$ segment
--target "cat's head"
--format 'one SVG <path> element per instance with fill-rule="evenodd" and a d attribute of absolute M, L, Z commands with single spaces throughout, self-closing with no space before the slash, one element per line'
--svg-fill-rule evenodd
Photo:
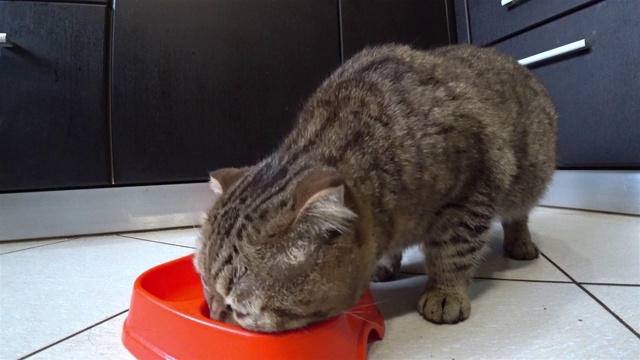
<path fill-rule="evenodd" d="M 282 173 L 283 168 L 269 173 L 262 169 L 221 169 L 211 174 L 210 184 L 216 198 L 203 223 L 201 238 L 194 262 L 201 278 L 212 319 L 234 323 L 246 329 L 264 332 L 274 332 L 297 328 L 337 315 L 356 304 L 368 285 L 375 250 L 367 240 L 366 229 L 358 215 L 358 204 L 341 176 L 335 171 L 308 171 L 297 177 Z"/>

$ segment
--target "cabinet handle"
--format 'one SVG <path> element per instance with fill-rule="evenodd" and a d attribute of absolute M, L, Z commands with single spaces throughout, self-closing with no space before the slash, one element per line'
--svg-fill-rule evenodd
<path fill-rule="evenodd" d="M 6 33 L 0 33 L 0 47 L 12 47 L 13 45 L 13 44 L 9 39 Z"/>
<path fill-rule="evenodd" d="M 512 7 L 519 4 L 521 2 L 525 0 L 501 0 L 501 6 L 506 7 Z"/>
<path fill-rule="evenodd" d="M 584 39 L 572 43 L 549 50 L 535 55 L 524 58 L 517 61 L 522 65 L 529 65 L 549 59 L 558 56 L 572 52 L 589 48 L 589 46 Z"/>
<path fill-rule="evenodd" d="M 514 7 L 527 0 L 501 0 L 501 6 L 508 8 Z"/>

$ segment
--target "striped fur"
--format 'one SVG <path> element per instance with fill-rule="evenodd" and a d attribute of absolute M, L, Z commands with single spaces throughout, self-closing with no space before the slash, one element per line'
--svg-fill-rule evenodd
<path fill-rule="evenodd" d="M 556 115 L 550 99 L 542 84 L 527 70 L 512 59 L 493 50 L 464 46 L 452 46 L 425 52 L 396 44 L 363 50 L 334 72 L 318 89 L 302 109 L 295 127 L 273 154 L 250 168 L 221 170 L 212 174 L 212 188 L 222 193 L 207 213 L 194 263 L 203 282 L 212 318 L 229 321 L 251 330 L 271 332 L 300 327 L 342 312 L 357 302 L 371 280 L 385 280 L 398 270 L 402 248 L 421 243 L 426 255 L 429 279 L 417 309 L 426 320 L 438 323 L 456 323 L 469 317 L 470 307 L 467 291 L 472 273 L 485 247 L 487 230 L 494 219 L 501 218 L 505 232 L 504 252 L 516 259 L 534 259 L 539 252 L 530 239 L 526 215 L 542 195 L 555 168 Z"/>

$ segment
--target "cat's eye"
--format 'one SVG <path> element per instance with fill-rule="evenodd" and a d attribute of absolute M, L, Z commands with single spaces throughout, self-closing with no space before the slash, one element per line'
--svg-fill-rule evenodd
<path fill-rule="evenodd" d="M 326 237 L 327 241 L 332 241 L 336 239 L 338 237 L 342 235 L 342 231 L 341 233 L 340 231 L 335 229 L 330 229 L 325 235 L 325 239 Z"/>
<path fill-rule="evenodd" d="M 247 314 L 239 312 L 234 310 L 233 313 L 236 318 L 237 319 L 241 319 L 247 317 Z"/>
<path fill-rule="evenodd" d="M 226 308 L 226 310 L 228 314 L 232 314 L 234 315 L 236 319 L 241 319 L 246 317 L 247 315 L 247 314 L 240 312 L 234 309 L 229 305 L 227 305 Z"/>

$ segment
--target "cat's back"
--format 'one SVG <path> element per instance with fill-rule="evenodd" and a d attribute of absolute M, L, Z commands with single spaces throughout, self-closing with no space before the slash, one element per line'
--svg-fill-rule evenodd
<path fill-rule="evenodd" d="M 374 102 L 389 109 L 390 117 L 396 115 L 393 124 L 400 127 L 415 118 L 430 115 L 422 110 L 435 110 L 452 118 L 467 111 L 462 117 L 480 120 L 491 118 L 494 114 L 502 115 L 486 125 L 497 125 L 503 118 L 512 125 L 519 126 L 515 119 L 520 114 L 543 109 L 548 115 L 547 123 L 555 122 L 555 114 L 551 100 L 544 86 L 529 70 L 517 63 L 514 59 L 491 48 L 481 48 L 470 45 L 454 45 L 426 51 L 414 49 L 407 45 L 390 44 L 364 49 L 349 60 L 324 81 L 304 109 L 300 121 L 324 121 L 323 116 L 318 116 L 332 107 L 334 113 L 342 108 L 360 106 L 360 110 L 368 110 Z M 350 117 L 342 117 L 344 124 Z"/>
<path fill-rule="evenodd" d="M 450 46 L 429 51 L 416 50 L 408 46 L 391 44 L 363 50 L 334 72 L 318 89 L 303 109 L 297 125 L 282 147 L 280 155 L 339 169 L 348 178 L 361 185 L 365 193 L 376 194 L 379 207 L 394 207 L 405 193 L 417 201 L 423 201 L 421 188 L 443 194 L 451 192 L 452 187 L 463 189 L 467 184 L 488 183 L 498 192 L 509 188 L 516 181 L 523 182 L 533 179 L 519 190 L 540 193 L 555 167 L 555 112 L 550 98 L 541 82 L 528 70 L 513 59 L 494 50 L 465 45 Z"/>
<path fill-rule="evenodd" d="M 429 77 L 436 77 L 440 80 L 446 82 L 464 81 L 469 83 L 482 78 L 486 81 L 497 82 L 507 78 L 483 76 L 488 73 L 492 75 L 503 73 L 512 75 L 516 73 L 531 80 L 530 72 L 521 66 L 511 57 L 492 48 L 483 48 L 467 44 L 453 45 L 427 50 L 416 49 L 407 45 L 395 44 L 387 44 L 379 46 L 365 48 L 347 61 L 327 79 L 324 85 L 349 79 L 359 78 L 364 80 L 383 79 L 391 75 L 395 76 L 397 81 L 412 73 Z M 513 79 L 509 82 L 521 82 L 522 78 Z"/>
<path fill-rule="evenodd" d="M 548 138 L 543 146 L 553 148 L 549 144 L 555 141 L 555 111 L 550 97 L 542 83 L 527 69 L 510 57 L 490 48 L 480 48 L 470 45 L 454 45 L 427 51 L 414 49 L 405 45 L 389 44 L 362 50 L 337 70 L 321 85 L 300 114 L 298 125 L 286 142 L 318 144 L 317 149 L 321 152 L 352 139 L 355 134 L 361 141 L 350 142 L 371 152 L 373 148 L 386 150 L 401 148 L 408 140 L 421 142 L 420 151 L 438 150 L 442 147 L 462 147 L 467 140 L 479 136 L 483 142 L 492 142 L 509 150 L 523 140 L 535 140 L 530 135 Z"/>

